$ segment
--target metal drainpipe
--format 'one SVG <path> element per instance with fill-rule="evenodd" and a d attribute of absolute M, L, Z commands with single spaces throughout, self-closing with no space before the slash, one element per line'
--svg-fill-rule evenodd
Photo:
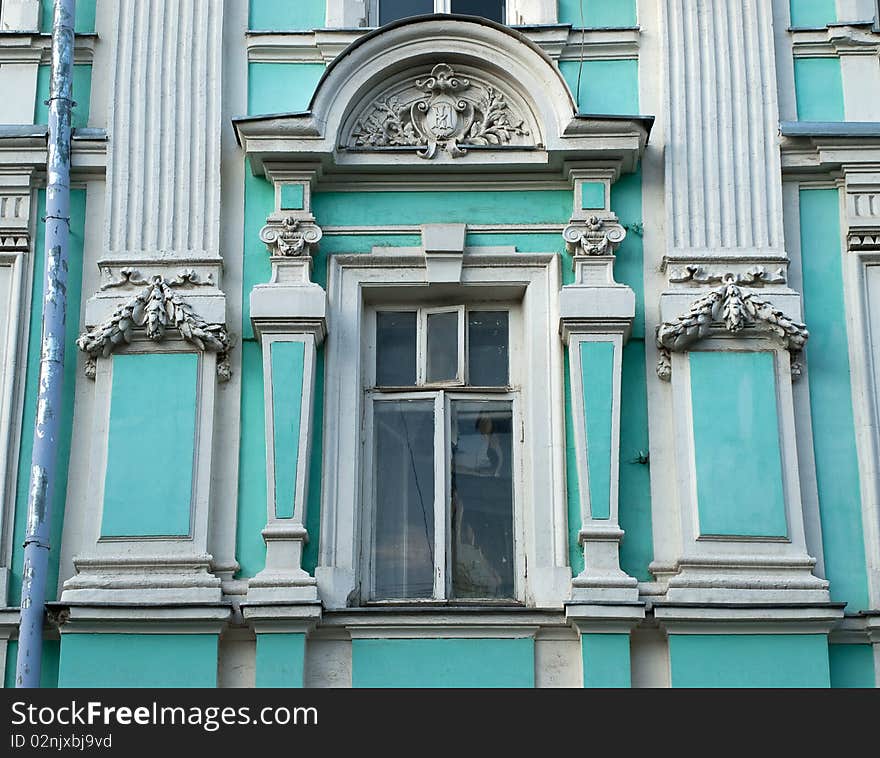
<path fill-rule="evenodd" d="M 41 352 L 38 401 L 34 426 L 21 598 L 19 637 L 16 674 L 16 688 L 34 688 L 40 685 L 52 497 L 54 492 L 61 414 L 66 321 L 70 195 L 70 156 L 75 0 L 55 0 L 54 7 L 50 96 L 49 100 L 45 246 L 44 253 L 45 271 L 43 296 Z"/>

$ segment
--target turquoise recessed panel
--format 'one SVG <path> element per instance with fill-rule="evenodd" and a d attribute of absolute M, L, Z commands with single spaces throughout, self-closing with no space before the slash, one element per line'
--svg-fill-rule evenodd
<path fill-rule="evenodd" d="M 86 189 L 72 189 L 70 195 L 70 233 L 67 291 L 68 326 L 66 334 L 63 392 L 62 419 L 58 441 L 57 482 L 52 498 L 52 517 L 49 558 L 48 596 L 57 599 L 56 592 L 62 532 L 66 499 L 75 390 L 79 376 L 77 356 L 81 355 L 76 345 L 76 339 L 80 331 L 78 319 L 72 315 L 81 313 L 82 268 L 86 203 Z M 33 419 L 36 413 L 41 343 L 41 305 L 43 296 L 45 224 L 41 221 L 36 224 L 31 292 L 33 306 L 30 310 L 24 400 L 22 418 L 32 421 L 21 426 L 15 506 L 15 521 L 9 583 L 9 606 L 17 606 L 19 602 L 23 561 L 23 545 L 27 515 L 29 481 L 33 439 Z M 46 215 L 46 192 L 42 189 L 37 192 L 36 218 L 41 219 Z"/>
<path fill-rule="evenodd" d="M 190 533 L 197 394 L 198 355 L 194 353 L 171 353 L 167 354 L 123 354 L 113 356 L 112 388 L 101 536 L 184 536 Z"/>
<path fill-rule="evenodd" d="M 581 113 L 613 115 L 635 115 L 639 113 L 639 89 L 638 60 L 633 59 L 607 60 L 561 61 L 559 67 L 569 87 Z M 578 87 L 578 74 L 580 70 L 580 87 Z"/>
<path fill-rule="evenodd" d="M 818 121 L 833 122 L 845 120 L 845 112 L 840 59 L 836 57 L 812 58 L 803 58 L 799 57 L 794 59 L 795 89 L 798 121 Z"/>
<path fill-rule="evenodd" d="M 605 209 L 605 184 L 602 182 L 584 182 L 581 186 L 582 191 L 581 196 L 581 209 Z"/>
<path fill-rule="evenodd" d="M 240 567 L 238 578 L 252 578 L 265 567 L 266 547 L 261 534 L 267 522 L 267 480 L 263 372 L 263 361 L 260 344 L 253 340 L 244 340 L 242 344 L 242 376 L 237 525 L 236 530 L 236 558 Z"/>
<path fill-rule="evenodd" d="M 289 518 L 293 517 L 299 451 L 305 352 L 304 342 L 276 342 L 271 343 L 271 356 L 273 399 L 274 453 L 276 517 Z"/>
<path fill-rule="evenodd" d="M 286 183 L 281 185 L 280 192 L 281 210 L 302 210 L 304 207 L 304 186 L 301 184 Z"/>
<path fill-rule="evenodd" d="M 249 7 L 249 29 L 257 31 L 299 31 L 326 27 L 325 11 L 326 0 L 272 0 L 250 0 Z"/>
<path fill-rule="evenodd" d="M 427 223 L 452 222 L 475 224 L 567 223 L 571 216 L 572 206 L 572 192 L 568 190 L 518 190 L 514 191 L 460 191 L 318 192 L 313 195 L 313 211 L 321 225 L 358 226 L 372 226 L 385 224 L 412 225 Z"/>
<path fill-rule="evenodd" d="M 830 686 L 829 662 L 827 636 L 819 634 L 670 634 L 669 639 L 671 685 L 678 688 L 826 688 Z"/>
<path fill-rule="evenodd" d="M 873 646 L 869 644 L 829 644 L 830 678 L 832 688 L 874 688 L 876 684 Z"/>
<path fill-rule="evenodd" d="M 560 24 L 570 24 L 577 28 L 583 27 L 590 28 L 608 28 L 631 27 L 637 25 L 636 0 L 558 0 L 558 20 Z"/>
<path fill-rule="evenodd" d="M 74 64 L 73 69 L 72 95 L 75 102 L 72 109 L 71 125 L 75 128 L 83 128 L 87 126 L 89 117 L 92 68 L 91 64 Z M 48 124 L 48 107 L 46 103 L 50 94 L 50 85 L 51 65 L 39 65 L 38 71 L 34 120 L 34 124 Z"/>
<path fill-rule="evenodd" d="M 58 687 L 60 640 L 43 639 L 40 681 L 39 687 L 43 689 Z M 18 647 L 18 640 L 9 640 L 6 649 L 6 664 L 4 682 L 4 688 L 15 688 Z"/>
<path fill-rule="evenodd" d="M 584 688 L 631 688 L 630 643 L 629 635 L 624 633 L 617 634 L 582 634 L 581 640 Z"/>
<path fill-rule="evenodd" d="M 614 362 L 614 345 L 610 342 L 580 342 L 581 379 L 583 392 L 584 430 L 586 441 L 591 515 L 595 519 L 610 519 L 610 493 L 612 446 L 612 421 Z"/>
<path fill-rule="evenodd" d="M 256 635 L 256 672 L 255 683 L 258 688 L 303 688 L 305 635 L 301 633 L 270 633 Z"/>
<path fill-rule="evenodd" d="M 773 352 L 737 352 L 690 352 L 690 374 L 699 521 L 701 535 L 719 535 L 785 537 L 787 533 L 780 448 L 774 358 Z"/>
<path fill-rule="evenodd" d="M 352 682 L 354 687 L 409 688 L 534 688 L 534 641 L 530 638 L 515 639 L 353 639 L 352 644 Z"/>
<path fill-rule="evenodd" d="M 75 14 L 74 29 L 77 34 L 95 33 L 96 0 L 76 0 L 75 7 Z M 53 26 L 54 0 L 40 0 L 40 31 L 44 33 L 51 33 Z"/>
<path fill-rule="evenodd" d="M 833 601 L 847 601 L 849 612 L 869 607 L 859 472 L 851 394 L 849 354 L 842 272 L 843 242 L 840 225 L 840 196 L 837 188 L 800 190 L 801 267 L 803 274 L 803 297 L 805 320 L 810 329 L 810 339 L 806 349 L 814 455 L 819 501 L 825 571 Z"/>
<path fill-rule="evenodd" d="M 837 21 L 836 0 L 790 0 L 790 21 L 791 27 L 810 28 L 817 28 L 824 27 Z"/>
<path fill-rule="evenodd" d="M 257 115 L 274 113 L 297 112 L 307 110 L 315 89 L 325 70 L 325 66 L 320 63 L 294 63 L 258 62 L 248 64 L 248 115 Z"/>
<path fill-rule="evenodd" d="M 58 686 L 66 688 L 212 688 L 217 687 L 218 637 L 212 634 L 150 634 L 84 633 L 62 635 L 59 678 Z"/>

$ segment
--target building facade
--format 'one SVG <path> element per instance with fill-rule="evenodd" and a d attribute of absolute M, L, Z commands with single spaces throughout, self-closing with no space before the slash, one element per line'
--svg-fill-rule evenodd
<path fill-rule="evenodd" d="M 78 0 L 74 65 L 71 250 L 64 408 L 42 673 L 44 686 L 390 687 L 876 687 L 880 679 L 880 22 L 876 0 L 159 0 Z M 0 4 L 0 615 L 0 661 L 13 684 L 39 354 L 51 1 L 3 0 Z"/>

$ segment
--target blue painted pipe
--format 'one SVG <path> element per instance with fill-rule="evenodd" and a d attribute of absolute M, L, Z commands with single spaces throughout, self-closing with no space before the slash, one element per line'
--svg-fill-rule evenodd
<path fill-rule="evenodd" d="M 75 0 L 55 0 L 54 5 L 51 77 L 49 107 L 44 287 L 43 292 L 41 353 L 38 397 L 31 464 L 22 584 L 18 651 L 15 682 L 17 688 L 34 688 L 40 685 L 52 501 L 55 484 L 62 401 L 67 295 L 68 249 L 70 226 L 70 159 Z"/>

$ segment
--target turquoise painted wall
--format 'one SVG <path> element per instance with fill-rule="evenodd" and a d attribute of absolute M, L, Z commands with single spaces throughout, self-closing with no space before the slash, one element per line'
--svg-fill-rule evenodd
<path fill-rule="evenodd" d="M 790 0 L 791 27 L 804 27 L 809 28 L 824 27 L 837 20 L 836 4 L 835 0 Z"/>
<path fill-rule="evenodd" d="M 586 441 L 591 515 L 595 519 L 610 519 L 610 491 L 611 475 L 613 386 L 614 372 L 614 344 L 609 342 L 581 342 L 580 347 L 581 373 L 584 415 L 583 430 Z"/>
<path fill-rule="evenodd" d="M 74 389 L 78 374 L 77 368 L 80 356 L 75 340 L 79 332 L 79 315 L 81 306 L 82 268 L 86 198 L 86 190 L 74 189 L 71 193 L 71 226 L 67 296 L 68 314 L 65 350 L 68 357 L 64 368 L 62 419 L 60 432 L 57 465 L 58 483 L 67 483 L 74 404 Z M 23 413 L 22 418 L 26 420 L 21 431 L 16 492 L 13 544 L 9 584 L 9 605 L 14 607 L 19 605 L 24 551 L 22 545 L 24 540 L 33 436 L 32 420 L 35 416 L 37 400 L 41 330 L 41 307 L 37 305 L 30 310 Z M 57 599 L 55 592 L 58 580 L 60 547 L 66 497 L 66 487 L 62 485 L 55 488 L 52 494 L 52 526 L 50 538 L 48 589 L 48 599 Z M 45 224 L 37 223 L 36 230 L 33 281 L 31 291 L 32 302 L 39 305 L 42 301 L 44 268 Z M 35 214 L 38 219 L 45 216 L 45 190 L 39 190 Z"/>
<path fill-rule="evenodd" d="M 577 103 L 580 113 L 623 115 L 635 115 L 639 113 L 639 94 L 638 59 L 622 59 L 620 60 L 588 60 L 583 62 L 579 97 L 577 84 L 580 61 L 561 61 L 559 67 Z"/>
<path fill-rule="evenodd" d="M 671 634 L 669 638 L 671 681 L 673 688 L 826 688 L 830 686 L 827 637 L 819 634 L 711 634 L 701 635 Z"/>
<path fill-rule="evenodd" d="M 296 112 L 307 110 L 316 86 L 325 71 L 324 65 L 319 63 L 264 63 L 248 63 L 248 115 L 255 115 L 273 113 Z"/>
<path fill-rule="evenodd" d="M 572 214 L 572 192 L 567 190 L 455 191 L 378 192 L 316 192 L 313 197 L 313 213 L 323 226 L 346 225 L 379 225 L 383 224 L 408 225 L 439 222 L 457 222 L 474 224 L 567 223 Z M 553 248 L 562 247 L 558 241 Z"/>
<path fill-rule="evenodd" d="M 127 688 L 192 688 L 217 686 L 217 660 L 218 636 L 211 634 L 120 634 L 116 633 L 90 634 L 83 633 L 62 635 L 58 687 Z"/>
<path fill-rule="evenodd" d="M 197 353 L 170 353 L 166 354 L 125 354 L 113 356 L 111 403 L 101 536 L 182 536 L 190 534 L 199 359 Z M 131 462 L 139 460 L 146 465 L 133 466 Z"/>
<path fill-rule="evenodd" d="M 630 641 L 629 634 L 602 634 L 590 633 L 581 635 L 581 642 L 584 684 L 584 688 L 631 688 Z"/>
<path fill-rule="evenodd" d="M 352 644 L 352 687 L 447 688 L 534 688 L 534 641 L 529 638 L 515 639 L 353 639 Z"/>
<path fill-rule="evenodd" d="M 74 128 L 83 128 L 87 126 L 89 117 L 92 68 L 91 64 L 74 64 L 73 69 L 73 81 L 72 90 L 75 103 L 72 109 L 72 118 L 71 123 Z M 39 65 L 38 70 L 36 96 L 34 116 L 34 124 L 48 124 L 48 107 L 47 102 L 50 92 L 50 79 L 51 69 L 50 65 Z"/>
<path fill-rule="evenodd" d="M 58 683 L 60 648 L 60 640 L 54 639 L 44 639 L 41 665 L 40 688 L 56 688 Z M 18 640 L 12 640 L 7 643 L 4 688 L 14 688 L 17 660 Z"/>
<path fill-rule="evenodd" d="M 96 0 L 76 0 L 74 29 L 77 34 L 95 33 Z M 41 0 L 40 7 L 40 17 L 39 30 L 44 33 L 51 33 L 53 24 L 53 8 L 54 0 Z"/>
<path fill-rule="evenodd" d="M 302 407 L 305 353 L 305 345 L 301 342 L 274 342 L 271 346 L 271 355 L 273 398 L 274 454 L 275 474 L 276 516 L 280 518 L 289 518 L 293 517 L 297 474 Z"/>
<path fill-rule="evenodd" d="M 242 342 L 242 367 L 241 424 L 239 454 L 238 502 L 236 536 L 236 558 L 240 566 L 239 577 L 253 577 L 265 567 L 266 548 L 261 533 L 267 522 L 267 482 L 262 352 L 259 343 L 252 339 Z"/>
<path fill-rule="evenodd" d="M 832 688 L 872 688 L 876 687 L 873 647 L 869 644 L 829 644 L 830 678 Z"/>
<path fill-rule="evenodd" d="M 774 357 L 771 352 L 697 352 L 689 353 L 697 495 L 701 535 L 787 536 L 780 447 Z"/>
<path fill-rule="evenodd" d="M 795 89 L 798 121 L 845 121 L 845 112 L 840 59 L 836 57 L 823 58 L 794 58 Z"/>
<path fill-rule="evenodd" d="M 840 200 L 838 189 L 805 189 L 800 191 L 801 262 L 803 274 L 803 298 L 805 318 L 811 332 L 806 352 L 815 460 L 826 577 L 830 580 L 831 599 L 848 603 L 847 611 L 853 612 L 869 607 L 865 550 L 863 538 L 859 472 L 852 405 L 847 330 L 847 314 L 844 303 L 842 269 L 843 246 L 839 220 Z"/>
<path fill-rule="evenodd" d="M 562 24 L 570 24 L 575 28 L 629 27 L 637 25 L 636 0 L 558 0 L 558 21 Z"/>
<path fill-rule="evenodd" d="M 305 647 L 305 635 L 301 633 L 271 633 L 256 635 L 256 686 L 262 688 L 303 688 Z"/>
<path fill-rule="evenodd" d="M 326 0 L 297 0 L 293 2 L 289 0 L 250 0 L 249 7 L 249 29 L 276 31 L 309 30 L 315 28 L 322 28 L 326 26 L 325 10 Z"/>

